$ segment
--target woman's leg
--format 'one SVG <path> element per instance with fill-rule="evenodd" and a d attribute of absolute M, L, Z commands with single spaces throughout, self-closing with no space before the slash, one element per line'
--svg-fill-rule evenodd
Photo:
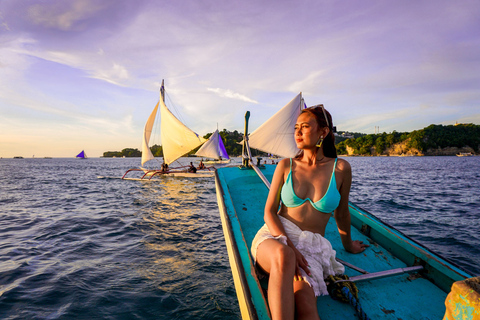
<path fill-rule="evenodd" d="M 272 319 L 294 319 L 295 307 L 293 284 L 293 277 L 295 273 L 295 253 L 291 248 L 274 239 L 267 239 L 261 243 L 258 247 L 256 255 L 256 263 L 265 271 L 269 274 L 268 291 L 268 300 Z"/>
<path fill-rule="evenodd" d="M 295 281 L 294 284 L 295 306 L 295 319 L 300 320 L 320 320 L 318 313 L 315 294 L 313 290 L 307 282 L 303 281 Z"/>

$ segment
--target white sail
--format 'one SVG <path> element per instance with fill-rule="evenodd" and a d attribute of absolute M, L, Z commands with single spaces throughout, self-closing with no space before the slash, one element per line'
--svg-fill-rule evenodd
<path fill-rule="evenodd" d="M 295 127 L 296 120 L 304 106 L 303 98 L 301 92 L 299 94 L 258 128 L 249 135 L 249 143 L 250 147 L 256 149 L 282 157 L 287 158 L 295 157 L 299 150 L 296 145 L 294 137 Z"/>
<path fill-rule="evenodd" d="M 229 157 L 226 151 L 221 137 L 217 129 L 208 140 L 195 154 L 197 156 L 205 157 L 214 159 L 218 159 L 222 158 L 229 159 Z"/>
<path fill-rule="evenodd" d="M 149 142 L 152 130 L 155 120 L 158 108 L 159 103 L 157 103 L 154 109 L 150 115 L 145 125 L 143 134 L 142 149 L 142 154 L 141 165 L 143 166 L 145 162 L 146 162 L 155 158 L 154 157 L 151 151 L 149 146 Z"/>
<path fill-rule="evenodd" d="M 187 127 L 174 116 L 166 106 L 162 98 L 160 100 L 161 128 L 161 137 L 163 152 L 164 162 L 169 164 L 199 146 L 207 140 L 205 139 L 194 132 Z"/>

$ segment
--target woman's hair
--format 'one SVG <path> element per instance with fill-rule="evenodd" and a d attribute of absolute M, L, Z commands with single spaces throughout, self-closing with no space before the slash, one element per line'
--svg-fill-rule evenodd
<path fill-rule="evenodd" d="M 334 130 L 332 118 L 330 113 L 321 106 L 312 107 L 308 108 L 302 110 L 300 114 L 307 113 L 313 115 L 317 122 L 319 128 L 327 127 L 329 128 L 329 132 L 326 137 L 324 137 L 322 145 L 324 156 L 332 158 L 337 158 L 337 152 L 335 147 L 335 143 Z M 303 154 L 303 150 L 300 151 L 296 158 L 300 158 Z"/>

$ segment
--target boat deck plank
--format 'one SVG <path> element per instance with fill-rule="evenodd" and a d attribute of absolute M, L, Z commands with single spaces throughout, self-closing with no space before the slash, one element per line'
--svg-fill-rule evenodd
<path fill-rule="evenodd" d="M 436 306 L 444 304 L 447 294 L 428 280 L 420 277 L 415 274 L 405 274 L 379 279 L 357 283 L 361 306 L 371 319 L 442 319 L 445 311 Z M 336 225 L 335 220 L 331 218 L 327 227 L 325 236 L 332 244 L 333 249 L 337 252 L 337 257 L 371 273 L 399 268 L 404 268 L 408 266 L 380 245 L 364 235 L 352 227 L 352 238 L 370 244 L 369 248 L 360 254 L 350 254 L 343 249 Z M 317 305 L 323 319 L 356 319 L 353 307 L 334 301 L 328 296 L 318 298 Z M 349 277 L 358 276 L 359 272 L 346 267 L 345 272 Z M 332 307 L 334 303 L 337 307 Z"/>

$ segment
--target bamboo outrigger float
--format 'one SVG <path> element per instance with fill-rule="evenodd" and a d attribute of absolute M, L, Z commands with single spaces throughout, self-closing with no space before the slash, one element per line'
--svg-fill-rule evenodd
<path fill-rule="evenodd" d="M 190 178 L 213 177 L 215 168 L 211 166 L 199 171 L 193 173 L 187 172 L 187 166 L 181 171 L 177 170 L 167 171 L 152 169 L 154 170 L 149 170 L 145 169 L 137 168 L 128 169 L 125 173 L 120 179 L 127 180 L 137 180 L 142 181 L 151 180 L 155 178 L 168 176 L 169 177 L 185 177 Z M 131 172 L 140 172 L 144 174 L 138 178 L 133 178 L 127 177 L 127 174 Z"/>
<path fill-rule="evenodd" d="M 472 277 L 472 275 L 424 247 L 366 211 L 350 203 L 352 230 L 352 238 L 368 243 L 370 247 L 361 254 L 350 254 L 343 249 L 334 218 L 330 219 L 324 236 L 330 241 L 339 261 L 346 266 L 345 272 L 356 284 L 359 290 L 359 299 L 364 312 L 372 319 L 443 319 L 458 319 L 445 316 L 445 306 L 447 295 L 454 283 Z M 258 280 L 250 251 L 252 241 L 256 233 L 264 223 L 263 214 L 270 183 L 275 169 L 275 165 L 265 165 L 260 168 L 254 164 L 249 150 L 248 117 L 247 111 L 244 140 L 244 160 L 242 166 L 218 168 L 215 173 L 217 199 L 231 268 L 241 313 L 243 319 L 271 319 L 266 296 L 267 282 Z M 317 307 L 321 320 L 357 319 L 355 309 L 351 306 L 333 299 L 329 296 L 322 296 L 317 298 Z"/>

